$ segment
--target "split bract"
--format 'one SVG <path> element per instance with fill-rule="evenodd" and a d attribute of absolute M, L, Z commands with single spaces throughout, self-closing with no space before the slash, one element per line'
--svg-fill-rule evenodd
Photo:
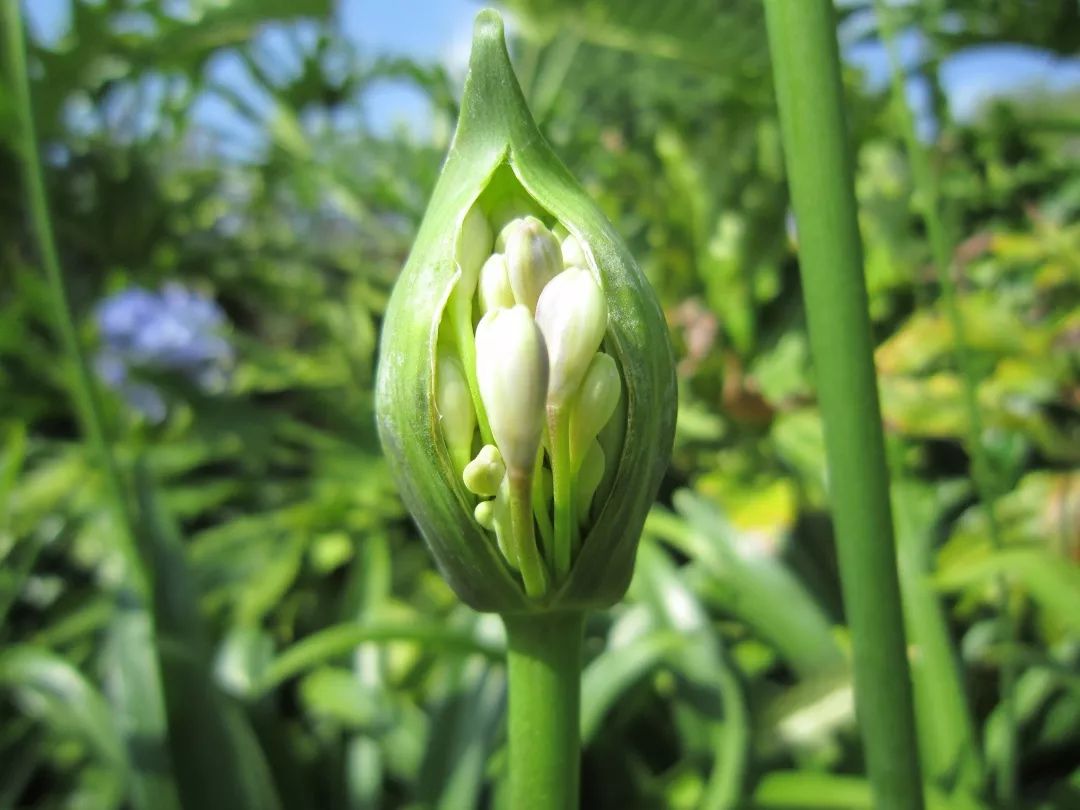
<path fill-rule="evenodd" d="M 391 299 L 383 331 L 377 395 L 380 433 L 402 494 L 447 580 L 463 600 L 479 610 L 514 612 L 606 606 L 620 598 L 628 585 L 640 530 L 669 458 L 676 410 L 674 367 L 664 319 L 650 287 L 614 230 L 544 142 L 529 113 L 509 63 L 500 18 L 493 11 L 479 14 L 457 132 L 412 252 Z"/>

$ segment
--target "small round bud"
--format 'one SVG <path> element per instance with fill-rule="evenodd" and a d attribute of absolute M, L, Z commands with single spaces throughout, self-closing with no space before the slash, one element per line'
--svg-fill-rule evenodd
<path fill-rule="evenodd" d="M 573 234 L 566 236 L 561 243 L 561 254 L 565 267 L 575 267 L 588 268 L 588 262 L 583 248 L 580 242 Z"/>
<path fill-rule="evenodd" d="M 453 354 L 440 349 L 437 356 L 436 377 L 436 405 L 447 447 L 456 469 L 461 470 L 468 464 L 472 454 L 473 435 L 476 427 L 476 418 L 464 370 L 460 362 Z"/>
<path fill-rule="evenodd" d="M 505 250 L 509 280 L 516 302 L 527 307 L 531 313 L 535 310 L 537 299 L 548 282 L 563 269 L 560 246 L 554 236 L 539 219 L 531 216 L 512 221 L 504 230 Z"/>
<path fill-rule="evenodd" d="M 482 317 L 476 331 L 476 370 L 479 389 L 493 435 L 508 470 L 522 473 L 532 471 L 543 430 L 545 397 L 548 386 L 548 358 L 543 336 L 526 308 L 520 305 L 509 309 L 496 309 Z"/>
<path fill-rule="evenodd" d="M 497 253 L 490 256 L 481 268 L 479 292 L 482 311 L 485 313 L 497 308 L 509 308 L 514 306 L 515 302 L 514 294 L 510 283 L 505 254 Z"/>
<path fill-rule="evenodd" d="M 537 303 L 536 321 L 544 336 L 550 358 L 550 373 L 547 403 L 549 407 L 561 408 L 578 388 L 593 357 L 602 342 L 607 326 L 607 307 L 603 293 L 590 272 L 579 268 L 570 268 L 557 275 L 544 289 Z"/>
<path fill-rule="evenodd" d="M 496 502 L 493 500 L 486 500 L 478 503 L 474 510 L 474 516 L 477 522 L 484 528 L 490 531 L 494 531 L 495 523 Z"/>
<path fill-rule="evenodd" d="M 496 495 L 505 473 L 505 466 L 498 448 L 493 445 L 485 445 L 473 460 L 466 465 L 463 472 L 463 480 L 467 488 L 476 495 L 487 497 L 492 497 Z"/>
<path fill-rule="evenodd" d="M 579 466 L 582 462 L 589 445 L 612 416 L 621 395 L 621 381 L 616 363 L 610 355 L 598 352 L 593 358 L 585 374 L 572 407 L 570 422 L 570 455 L 573 466 Z"/>

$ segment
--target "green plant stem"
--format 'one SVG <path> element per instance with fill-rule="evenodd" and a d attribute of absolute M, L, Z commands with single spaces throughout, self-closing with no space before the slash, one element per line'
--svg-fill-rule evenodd
<path fill-rule="evenodd" d="M 537 547 L 532 500 L 532 476 L 510 470 L 508 474 L 509 484 L 512 543 L 514 544 L 516 560 L 520 570 L 527 595 L 534 598 L 542 597 L 547 589 L 547 575 Z"/>
<path fill-rule="evenodd" d="M 508 719 L 510 806 L 517 810 L 572 810 L 578 806 L 580 755 L 580 681 L 584 613 L 559 613 L 506 615 L 509 704 Z"/>
<path fill-rule="evenodd" d="M 802 282 L 819 399 L 825 425 L 826 454 L 845 609 L 852 636 L 857 709 L 869 778 L 875 795 L 875 806 L 884 810 L 922 810 L 923 797 L 889 499 L 888 480 L 853 185 L 853 174 L 845 124 L 834 12 L 830 0 L 767 0 L 765 6 L 787 169 L 798 224 Z"/>
<path fill-rule="evenodd" d="M 906 100 L 904 72 L 896 46 L 892 14 L 881 0 L 876 0 L 875 6 L 881 37 L 889 58 L 893 101 L 905 143 L 916 189 L 918 207 L 926 228 L 941 288 L 947 318 L 953 333 L 953 349 L 962 384 L 961 392 L 969 430 L 967 441 L 975 487 L 986 514 L 989 540 L 995 551 L 1003 548 L 991 467 L 983 441 L 983 422 L 977 397 L 978 377 L 974 368 L 954 275 L 953 242 L 945 226 L 940 189 L 926 150 L 918 137 L 914 116 Z M 1006 642 L 1006 651 L 998 675 L 1006 729 L 1002 764 L 996 774 L 997 799 L 1006 807 L 1016 803 L 1018 779 L 1015 692 L 1017 669 L 1014 655 L 1016 628 L 1010 609 L 1007 581 L 1002 577 L 997 583 L 999 619 Z"/>
<path fill-rule="evenodd" d="M 569 575 L 574 547 L 575 521 L 573 507 L 573 481 L 570 459 L 568 414 L 562 409 L 548 408 L 548 433 L 551 449 L 551 462 L 553 481 L 554 521 L 554 556 L 553 567 L 556 580 L 561 582 Z"/>
<path fill-rule="evenodd" d="M 82 430 L 101 468 L 116 524 L 116 535 L 133 584 L 140 589 L 145 587 L 142 566 L 136 553 L 134 523 L 125 494 L 126 488 L 109 443 L 100 399 L 86 354 L 81 346 L 58 257 L 37 141 L 27 70 L 26 52 L 19 0 L 2 0 L 2 17 L 8 83 L 18 121 L 17 145 L 20 155 L 26 205 L 34 237 L 46 277 L 55 329 L 71 368 L 70 391 Z"/>

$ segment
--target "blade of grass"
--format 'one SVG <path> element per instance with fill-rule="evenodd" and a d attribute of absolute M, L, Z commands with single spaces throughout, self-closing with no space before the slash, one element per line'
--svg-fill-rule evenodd
<path fill-rule="evenodd" d="M 727 610 L 740 618 L 776 648 L 801 679 L 846 670 L 847 662 L 833 635 L 829 619 L 803 585 L 779 559 L 764 555 L 752 559 L 736 552 L 737 540 L 735 531 L 717 509 L 689 491 L 677 491 L 672 498 L 682 520 L 658 508 L 652 510 L 645 526 L 707 568 L 718 585 L 711 590 L 726 597 L 723 601 Z"/>
<path fill-rule="evenodd" d="M 73 373 L 70 379 L 70 391 L 81 428 L 102 471 L 115 523 L 118 547 L 126 563 L 129 577 L 140 592 L 145 590 L 141 567 L 136 551 L 132 519 L 125 496 L 124 482 L 109 443 L 100 397 L 85 353 L 79 339 L 59 260 L 37 142 L 27 69 L 26 52 L 19 0 L 3 0 L 1 5 L 8 85 L 14 100 L 12 105 L 19 123 L 17 141 L 26 203 L 34 236 L 47 281 L 55 329 Z"/>
<path fill-rule="evenodd" d="M 183 806 L 214 810 L 273 810 L 282 807 L 265 757 L 243 710 L 220 691 L 212 676 L 209 638 L 200 618 L 197 589 L 191 576 L 179 531 L 172 517 L 159 502 L 155 487 L 144 464 L 136 464 L 134 480 L 142 531 L 154 586 L 153 615 L 168 723 L 170 750 Z"/>
<path fill-rule="evenodd" d="M 13 690 L 26 699 L 38 714 L 50 718 L 50 725 L 64 729 L 81 739 L 102 763 L 122 780 L 127 776 L 127 763 L 122 742 L 109 706 L 100 693 L 70 662 L 54 653 L 27 645 L 15 645 L 7 648 L 0 656 L 0 687 Z"/>
<path fill-rule="evenodd" d="M 688 643 L 668 655 L 671 669 L 680 678 L 680 689 L 693 709 L 708 721 L 714 752 L 712 768 L 699 805 L 704 810 L 729 810 L 740 805 L 747 770 L 750 746 L 750 722 L 742 688 L 704 608 L 682 580 L 677 569 L 661 546 L 648 540 L 641 545 L 636 565 L 635 584 L 661 627 L 679 634 Z"/>
<path fill-rule="evenodd" d="M 900 577 L 906 626 L 912 649 L 912 673 L 923 767 L 928 781 L 945 790 L 952 788 L 974 795 L 980 794 L 984 781 L 982 760 L 976 740 L 974 721 L 965 691 L 959 657 L 951 638 L 946 614 L 931 578 L 930 568 L 933 530 L 943 508 L 940 487 L 931 488 L 899 477 L 893 487 Z"/>
<path fill-rule="evenodd" d="M 624 645 L 606 648 L 584 668 L 582 679 L 581 735 L 584 744 L 588 745 L 599 730 L 608 711 L 618 703 L 625 693 L 667 662 L 668 657 L 684 646 L 686 639 L 674 632 L 663 629 L 653 631 Z"/>
<path fill-rule="evenodd" d="M 878 807 L 884 810 L 922 810 L 923 799 L 888 489 L 888 480 L 853 184 L 853 171 L 846 131 L 834 11 L 830 0 L 767 0 L 765 7 L 787 170 L 799 230 L 800 266 L 818 393 L 825 424 L 826 453 L 844 602 L 853 642 L 857 710 L 869 777 Z"/>
<path fill-rule="evenodd" d="M 911 166 L 919 211 L 925 224 L 940 282 L 947 317 L 953 333 L 953 348 L 962 383 L 963 406 L 968 420 L 967 450 L 971 459 L 971 471 L 977 492 L 985 510 L 990 543 L 997 551 L 1002 548 L 992 471 L 983 441 L 982 418 L 977 398 L 978 379 L 973 365 L 953 271 L 953 241 L 946 228 L 942 210 L 942 196 L 925 148 L 918 137 L 915 119 L 906 98 L 904 73 L 895 41 L 895 28 L 892 15 L 882 0 L 874 0 L 881 37 L 889 58 L 893 101 Z M 1016 657 L 1008 651 L 1015 647 L 1016 629 L 1009 604 L 1008 584 L 1003 574 L 997 583 L 999 619 L 1007 650 L 998 672 L 1000 697 L 1004 708 L 1005 726 L 1002 764 L 996 773 L 996 797 L 1005 806 L 1011 806 L 1017 799 L 1018 765 L 1015 713 L 1013 694 L 1017 671 Z"/>
<path fill-rule="evenodd" d="M 387 643 L 413 643 L 427 651 L 436 651 L 442 654 L 467 654 L 478 653 L 494 661 L 501 660 L 504 653 L 502 646 L 493 644 L 475 635 L 447 628 L 439 623 L 418 620 L 406 624 L 398 623 L 373 623 L 369 625 L 360 625 L 350 622 L 335 625 L 313 634 L 294 644 L 277 657 L 267 668 L 263 678 L 253 689 L 254 694 L 262 693 L 295 676 L 328 661 L 352 652 L 359 645 L 366 642 Z"/>

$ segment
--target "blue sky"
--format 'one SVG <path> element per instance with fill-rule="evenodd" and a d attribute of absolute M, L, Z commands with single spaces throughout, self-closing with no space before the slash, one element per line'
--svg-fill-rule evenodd
<path fill-rule="evenodd" d="M 463 71 L 467 55 L 472 18 L 481 4 L 478 0 L 338 0 L 334 20 L 359 47 L 363 56 L 398 55 L 429 62 L 436 61 L 446 64 L 454 75 Z M 1037 50 L 1018 46 L 995 46 L 970 49 L 954 56 L 942 66 L 942 80 L 955 115 L 963 119 L 977 109 L 985 100 L 1001 93 L 1038 86 L 1053 89 L 1080 85 L 1080 59 L 1058 59 Z M 421 136 L 426 132 L 427 104 L 421 95 L 404 84 L 389 84 L 373 88 L 366 98 L 366 114 L 382 129 L 403 123 Z M 70 24 L 70 0 L 23 0 L 34 33 L 49 41 L 60 40 Z M 845 48 L 845 58 L 864 69 L 869 85 L 876 86 L 887 81 L 887 63 L 880 47 L 872 43 Z M 915 58 L 922 44 L 918 37 L 906 36 L 900 42 L 905 60 Z M 227 114 L 225 106 L 208 103 L 199 112 L 213 124 L 216 117 Z M 213 68 L 229 81 L 240 71 L 225 58 Z M 915 84 L 909 90 L 917 109 L 925 105 L 925 93 Z"/>

